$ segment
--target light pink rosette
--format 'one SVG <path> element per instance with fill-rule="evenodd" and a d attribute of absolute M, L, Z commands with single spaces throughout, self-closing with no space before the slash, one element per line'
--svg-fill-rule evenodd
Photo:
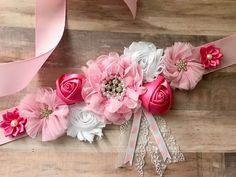
<path fill-rule="evenodd" d="M 68 120 L 67 116 L 69 112 L 69 108 L 61 99 L 56 96 L 56 92 L 51 89 L 39 89 L 36 93 L 27 95 L 22 99 L 20 103 L 19 108 L 20 115 L 27 118 L 26 131 L 29 136 L 33 138 L 37 137 L 44 141 L 49 141 L 54 140 L 63 135 L 66 131 L 68 124 Z"/>
<path fill-rule="evenodd" d="M 57 79 L 56 84 L 56 92 L 57 96 L 63 100 L 66 104 L 72 104 L 81 102 L 83 99 L 81 94 L 83 82 L 84 80 L 84 76 L 79 74 L 64 74 Z"/>
<path fill-rule="evenodd" d="M 163 71 L 163 74 L 169 83 L 172 88 L 184 89 L 185 90 L 193 89 L 201 79 L 204 73 L 204 69 L 201 63 L 200 62 L 200 56 L 199 52 L 193 50 L 193 46 L 189 43 L 185 43 L 177 42 L 171 47 L 166 48 L 165 53 L 162 60 L 165 67 Z"/>
<path fill-rule="evenodd" d="M 155 115 L 160 115 L 165 113 L 168 112 L 172 104 L 172 95 L 171 90 L 168 83 L 167 82 L 164 77 L 159 75 L 154 81 L 146 83 L 143 85 L 146 89 L 146 91 L 142 96 L 141 94 L 140 99 L 142 102 L 143 107 L 149 112 Z"/>
<path fill-rule="evenodd" d="M 93 60 L 88 62 L 88 67 L 83 68 L 86 78 L 83 88 L 82 93 L 83 98 L 87 105 L 87 109 L 99 115 L 100 121 L 108 123 L 120 124 L 131 118 L 132 114 L 141 104 L 139 99 L 139 95 L 143 93 L 144 89 L 141 85 L 142 85 L 143 76 L 143 72 L 140 66 L 129 58 L 123 57 L 119 57 L 118 53 L 111 53 L 107 55 L 100 56 L 97 60 Z"/>

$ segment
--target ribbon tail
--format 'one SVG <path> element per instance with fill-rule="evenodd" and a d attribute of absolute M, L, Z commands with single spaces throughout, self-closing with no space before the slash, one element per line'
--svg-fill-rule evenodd
<path fill-rule="evenodd" d="M 124 1 L 128 7 L 131 12 L 133 16 L 134 19 L 136 17 L 137 5 L 137 0 L 124 0 Z"/>
<path fill-rule="evenodd" d="M 46 61 L 58 44 L 62 37 L 64 30 L 65 26 L 66 6 L 66 0 L 36 0 L 36 25 L 35 34 L 36 38 L 35 45 L 36 54 L 34 58 L 29 59 L 6 63 L 0 63 L 0 97 L 1 97 L 13 94 L 25 88 L 30 82 L 38 72 L 42 66 Z"/>
<path fill-rule="evenodd" d="M 134 155 L 137 142 L 138 135 L 139 133 L 140 126 L 142 114 L 142 112 L 140 108 L 136 113 L 134 113 L 133 121 L 131 129 L 130 136 L 128 144 L 128 146 L 125 156 L 124 160 L 124 164 L 125 164 L 129 163 L 132 167 Z"/>
<path fill-rule="evenodd" d="M 155 141 L 156 142 L 160 152 L 165 163 L 168 159 L 171 159 L 171 157 L 168 149 L 162 135 L 160 130 L 157 124 L 155 119 L 152 114 L 148 113 L 149 112 L 144 111 L 144 113 L 147 119 L 149 124 L 150 130 L 152 133 L 154 137 Z"/>

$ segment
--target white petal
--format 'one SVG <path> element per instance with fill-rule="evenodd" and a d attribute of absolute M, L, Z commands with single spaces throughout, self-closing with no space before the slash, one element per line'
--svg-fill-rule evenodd
<path fill-rule="evenodd" d="M 105 126 L 106 125 L 98 120 L 98 115 L 90 111 L 86 110 L 86 108 L 84 104 L 78 104 L 70 106 L 69 120 L 70 124 L 69 127 L 67 131 L 67 135 L 74 137 L 77 137 L 81 141 L 89 141 L 90 143 L 93 142 L 94 137 L 97 136 L 101 136 L 102 134 L 102 130 Z"/>
<path fill-rule="evenodd" d="M 67 136 L 69 136 L 76 137 L 78 133 L 78 129 L 76 127 L 72 126 L 70 126 L 67 131 Z"/>
<path fill-rule="evenodd" d="M 129 57 L 131 58 L 141 66 L 143 70 L 144 74 L 144 80 L 147 81 L 151 81 L 158 75 L 162 72 L 164 66 L 161 63 L 163 53 L 163 49 L 157 49 L 155 45 L 153 43 L 145 42 L 139 41 L 141 42 L 133 42 L 129 47 L 124 49 L 124 56 Z"/>

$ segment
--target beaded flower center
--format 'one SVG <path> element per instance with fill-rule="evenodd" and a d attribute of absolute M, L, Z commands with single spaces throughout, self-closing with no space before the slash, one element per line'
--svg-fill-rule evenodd
<path fill-rule="evenodd" d="M 116 76 L 112 76 L 108 78 L 103 81 L 102 86 L 102 94 L 107 97 L 115 97 L 122 98 L 122 95 L 123 97 L 125 91 L 124 84 L 124 83 L 120 77 Z"/>
<path fill-rule="evenodd" d="M 40 117 L 41 119 L 46 118 L 48 118 L 51 113 L 52 115 L 53 111 L 48 109 L 48 107 L 46 107 L 40 111 Z"/>
<path fill-rule="evenodd" d="M 209 54 L 206 55 L 207 59 L 210 60 L 213 58 L 213 55 L 209 53 Z"/>
<path fill-rule="evenodd" d="M 175 64 L 178 68 L 178 70 L 179 72 L 183 70 L 183 71 L 187 71 L 187 62 L 181 59 Z"/>
<path fill-rule="evenodd" d="M 18 125 L 18 121 L 15 119 L 10 122 L 11 127 L 16 127 Z"/>

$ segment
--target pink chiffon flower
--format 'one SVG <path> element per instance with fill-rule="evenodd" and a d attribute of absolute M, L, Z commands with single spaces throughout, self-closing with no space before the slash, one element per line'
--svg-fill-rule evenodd
<path fill-rule="evenodd" d="M 12 111 L 7 111 L 6 113 L 2 115 L 3 120 L 0 123 L 0 127 L 3 128 L 4 132 L 4 135 L 7 137 L 15 137 L 19 135 L 24 133 L 25 131 L 25 126 L 27 122 L 27 118 L 20 116 L 19 113 L 18 109 L 15 109 L 15 110 L 11 112 Z"/>
<path fill-rule="evenodd" d="M 83 98 L 86 103 L 89 110 L 99 115 L 101 121 L 107 123 L 121 124 L 125 121 L 130 119 L 133 113 L 136 109 L 140 107 L 141 103 L 139 97 L 144 91 L 144 87 L 141 86 L 143 78 L 143 72 L 140 66 L 129 58 L 123 57 L 119 57 L 118 53 L 111 53 L 107 55 L 100 56 L 97 60 L 88 62 L 88 67 L 83 68 L 86 78 L 83 88 L 82 93 Z"/>
<path fill-rule="evenodd" d="M 68 106 L 59 98 L 56 95 L 56 91 L 49 89 L 40 89 L 34 94 L 30 94 L 24 97 L 20 103 L 19 110 L 21 115 L 28 118 L 28 121 L 26 127 L 26 131 L 29 136 L 33 138 L 39 137 L 43 141 L 47 141 L 54 140 L 63 135 L 66 131 L 68 122 L 67 117 L 69 110 Z"/>
<path fill-rule="evenodd" d="M 193 47 L 190 43 L 186 43 L 177 42 L 171 47 L 166 48 L 165 53 L 163 57 L 163 63 L 165 66 L 164 71 L 163 69 L 163 74 L 169 83 L 172 88 L 177 88 L 186 90 L 193 89 L 196 85 L 201 79 L 204 73 L 204 69 L 202 65 L 199 60 L 200 56 L 198 52 L 193 51 Z"/>

